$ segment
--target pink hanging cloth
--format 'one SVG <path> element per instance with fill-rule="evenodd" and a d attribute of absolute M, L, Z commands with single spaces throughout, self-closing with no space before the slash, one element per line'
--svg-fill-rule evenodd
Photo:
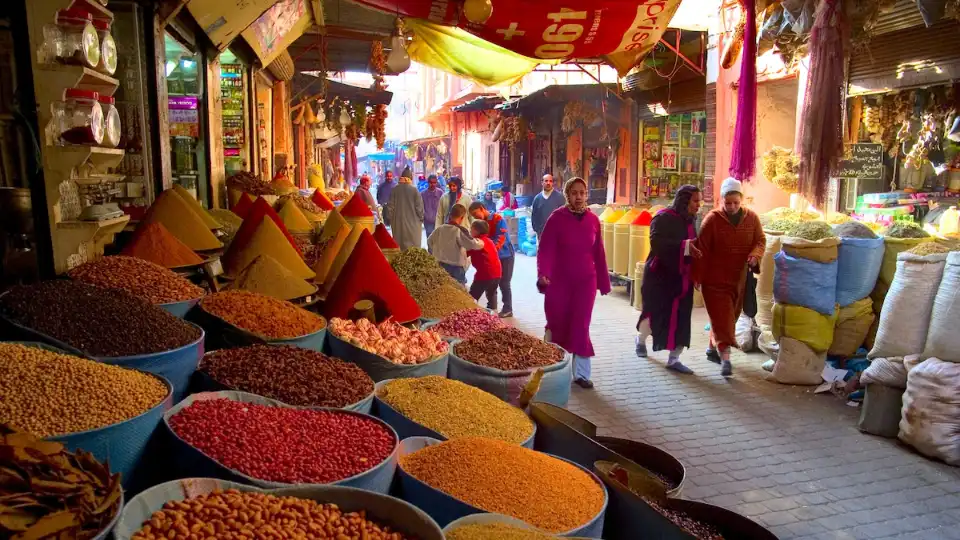
<path fill-rule="evenodd" d="M 741 68 L 738 89 L 737 114 L 729 172 L 730 176 L 744 182 L 750 181 L 755 173 L 756 157 L 756 133 L 757 87 L 756 66 L 757 50 L 756 9 L 755 0 L 740 0 L 740 8 L 746 13 L 741 61 Z"/>

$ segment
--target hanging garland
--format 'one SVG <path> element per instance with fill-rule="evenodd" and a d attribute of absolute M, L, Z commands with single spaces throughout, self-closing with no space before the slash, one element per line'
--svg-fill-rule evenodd
<path fill-rule="evenodd" d="M 386 105 L 379 104 L 374 106 L 372 111 L 366 115 L 364 133 L 367 139 L 376 139 L 378 150 L 382 150 L 384 146 L 386 137 L 385 130 L 385 122 L 388 114 Z M 374 82 L 373 89 L 377 91 L 382 91 L 387 88 L 384 77 L 387 69 L 385 56 L 382 42 L 378 40 L 373 42 L 371 50 L 371 58 L 370 63 L 373 68 L 373 76 Z"/>

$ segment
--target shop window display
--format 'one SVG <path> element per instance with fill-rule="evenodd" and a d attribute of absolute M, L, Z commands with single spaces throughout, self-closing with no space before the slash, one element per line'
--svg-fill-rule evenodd
<path fill-rule="evenodd" d="M 205 155 L 207 150 L 204 141 L 203 116 L 203 82 L 204 62 L 201 54 L 191 51 L 167 33 L 165 41 L 167 87 L 169 103 L 169 134 L 171 141 L 171 166 L 173 181 L 191 193 L 206 206 L 210 206 L 210 192 L 208 184 Z"/>
<path fill-rule="evenodd" d="M 247 95 L 246 78 L 248 69 L 232 51 L 228 50 L 220 55 L 222 119 L 222 125 L 224 152 L 224 166 L 227 177 L 248 169 L 248 143 L 246 139 Z"/>
<path fill-rule="evenodd" d="M 647 197 L 651 199 L 672 199 L 675 192 L 681 185 L 690 184 L 704 188 L 704 172 L 706 121 L 706 114 L 703 110 L 680 114 L 675 114 L 643 122 L 641 132 L 643 178 Z"/>

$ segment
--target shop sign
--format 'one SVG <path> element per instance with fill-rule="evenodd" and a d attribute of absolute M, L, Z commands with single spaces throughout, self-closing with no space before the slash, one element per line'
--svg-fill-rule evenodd
<path fill-rule="evenodd" d="M 881 180 L 883 176 L 883 157 L 884 153 L 882 144 L 865 143 L 851 144 L 848 149 L 848 157 L 840 161 L 836 177 L 840 178 L 872 180 Z"/>
<path fill-rule="evenodd" d="M 217 48 L 222 51 L 253 22 L 274 4 L 277 0 L 188 0 L 187 7 L 190 13 Z"/>
<path fill-rule="evenodd" d="M 294 41 L 301 36 L 306 29 L 312 22 L 313 18 L 310 8 L 308 8 L 306 0 L 280 0 L 268 9 L 249 26 L 243 33 L 244 39 L 249 43 L 264 65 L 268 65 Z"/>
<path fill-rule="evenodd" d="M 680 0 L 642 0 L 630 2 L 619 0 L 492 0 L 493 8 L 492 15 L 484 24 L 474 24 L 459 16 L 460 3 L 453 0 L 357 0 L 362 3 L 390 12 L 427 20 L 439 24 L 456 25 L 477 36 L 524 56 L 547 60 L 605 57 L 619 69 L 628 70 L 653 47 L 663 34 L 680 4 Z"/>
<path fill-rule="evenodd" d="M 198 98 L 195 96 L 170 96 L 168 99 L 168 108 L 171 110 L 198 110 Z"/>

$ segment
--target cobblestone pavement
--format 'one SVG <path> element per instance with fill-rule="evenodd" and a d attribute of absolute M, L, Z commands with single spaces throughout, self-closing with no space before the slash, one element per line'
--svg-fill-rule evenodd
<path fill-rule="evenodd" d="M 604 435 L 625 437 L 657 445 L 675 454 L 688 468 L 683 496 L 736 510 L 768 527 L 782 539 L 874 539 L 881 538 L 960 539 L 960 470 L 926 459 L 896 441 L 862 434 L 855 428 L 860 410 L 846 406 L 843 400 L 827 395 L 813 395 L 811 388 L 786 386 L 765 381 L 759 365 L 766 359 L 762 355 L 734 353 L 735 377 L 724 381 L 717 367 L 702 356 L 709 340 L 703 329 L 708 319 L 703 308 L 694 311 L 692 348 L 682 358 L 697 374 L 689 377 L 664 370 L 666 350 L 652 355 L 650 359 L 635 358 L 633 339 L 637 312 L 629 305 L 624 287 L 615 287 L 612 295 L 598 298 L 592 322 L 592 337 L 597 353 L 593 366 L 594 391 L 574 388 L 570 409 L 595 423 Z M 528 332 L 543 335 L 542 299 L 535 287 L 535 259 L 519 255 L 513 281 L 515 324 Z"/>

